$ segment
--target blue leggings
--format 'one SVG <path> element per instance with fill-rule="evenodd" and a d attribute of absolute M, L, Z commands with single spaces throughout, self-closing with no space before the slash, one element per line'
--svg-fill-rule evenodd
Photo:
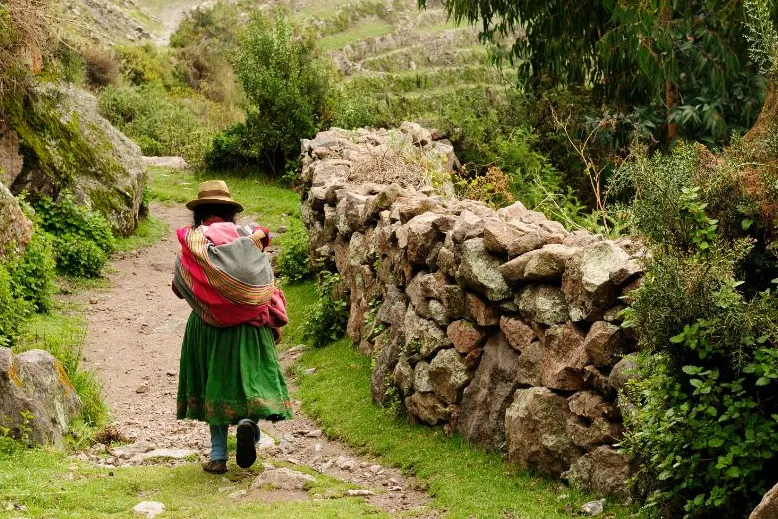
<path fill-rule="evenodd" d="M 210 425 L 210 430 L 212 450 L 211 449 L 210 459 L 214 461 L 226 461 L 228 458 L 227 439 L 229 426 L 226 424 L 221 424 L 217 425 Z M 238 422 L 238 425 L 245 423 L 249 423 L 254 430 L 255 442 L 258 442 L 260 438 L 260 430 L 257 424 L 253 421 L 249 419 L 243 419 Z"/>

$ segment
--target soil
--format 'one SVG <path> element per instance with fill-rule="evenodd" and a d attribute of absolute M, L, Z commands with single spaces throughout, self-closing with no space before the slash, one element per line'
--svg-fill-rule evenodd
<path fill-rule="evenodd" d="M 170 230 L 163 239 L 146 249 L 128 253 L 112 262 L 111 289 L 87 292 L 88 331 L 84 355 L 87 366 L 96 370 L 102 380 L 104 397 L 111 410 L 113 428 L 146 451 L 163 448 L 192 450 L 200 459 L 206 459 L 210 446 L 207 425 L 199 422 L 177 420 L 175 416 L 180 347 L 186 321 L 190 313 L 188 305 L 173 294 L 170 286 L 175 255 L 179 249 L 173 230 L 189 223 L 190 213 L 185 208 L 154 204 L 151 212 L 169 225 Z M 426 508 L 431 499 L 421 488 L 418 481 L 380 463 L 356 454 L 343 445 L 324 436 L 317 425 L 303 414 L 295 400 L 295 419 L 274 423 L 260 423 L 263 433 L 277 441 L 260 452 L 259 464 L 279 461 L 307 467 L 374 492 L 365 498 L 373 506 L 393 514 L 421 509 L 419 517 L 440 517 L 439 512 Z M 98 464 L 111 466 L 144 463 L 182 464 L 191 463 L 191 459 L 132 459 L 114 454 L 110 448 L 99 445 L 80 455 Z M 257 491 L 246 497 L 269 501 L 283 500 L 285 494 L 271 491 Z M 299 346 L 281 353 L 282 362 L 287 368 L 302 351 Z M 290 500 L 301 499 L 294 492 L 286 496 Z M 294 393 L 294 380 L 287 381 Z"/>

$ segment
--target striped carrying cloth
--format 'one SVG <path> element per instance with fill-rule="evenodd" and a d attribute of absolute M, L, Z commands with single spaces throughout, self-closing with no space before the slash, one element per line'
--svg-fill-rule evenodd
<path fill-rule="evenodd" d="M 178 292 L 189 304 L 197 315 L 207 324 L 218 327 L 228 327 L 243 324 L 279 328 L 287 324 L 286 302 L 282 292 L 275 287 L 272 267 L 264 250 L 263 241 L 267 243 L 267 236 L 262 230 L 249 227 L 239 227 L 231 223 L 218 223 L 210 226 L 186 227 L 177 230 L 177 236 L 183 250 L 176 261 L 173 283 Z"/>

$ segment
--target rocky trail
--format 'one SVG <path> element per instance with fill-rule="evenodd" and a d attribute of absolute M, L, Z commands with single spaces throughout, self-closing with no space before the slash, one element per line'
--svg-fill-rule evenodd
<path fill-rule="evenodd" d="M 132 442 L 116 449 L 99 443 L 76 457 L 106 467 L 150 464 L 177 465 L 190 464 L 193 470 L 201 470 L 196 463 L 206 458 L 210 447 L 207 425 L 197 422 L 176 420 L 175 413 L 179 351 L 189 307 L 170 291 L 172 265 L 178 248 L 172 229 L 187 224 L 190 213 L 182 207 L 152 205 L 153 214 L 168 224 L 171 231 L 149 249 L 131 252 L 112 262 L 111 288 L 87 292 L 88 335 L 84 355 L 88 366 L 96 370 L 102 380 L 104 397 L 110 407 L 113 427 Z M 440 517 L 440 513 L 427 507 L 430 500 L 415 479 L 406 477 L 400 471 L 383 466 L 375 460 L 362 457 L 323 435 L 319 427 L 299 410 L 300 401 L 295 401 L 295 419 L 274 424 L 261 422 L 263 437 L 258 465 L 252 472 L 233 468 L 228 479 L 214 475 L 214 491 L 228 492 L 236 478 L 258 478 L 250 491 L 238 491 L 230 495 L 233 499 L 270 501 L 363 496 L 369 504 L 392 515 L 412 513 L 415 517 Z M 351 489 L 337 495 L 311 496 L 304 490 L 308 481 L 294 470 L 295 466 L 305 467 L 347 483 Z M 303 351 L 300 345 L 281 353 L 282 363 L 288 368 Z M 287 379 L 293 392 L 294 380 Z"/>

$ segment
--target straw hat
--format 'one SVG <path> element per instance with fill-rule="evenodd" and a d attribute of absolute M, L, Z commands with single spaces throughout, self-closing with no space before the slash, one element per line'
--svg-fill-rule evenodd
<path fill-rule="evenodd" d="M 200 205 L 205 204 L 221 204 L 234 206 L 238 212 L 243 211 L 243 206 L 231 198 L 229 190 L 225 182 L 221 180 L 209 180 L 200 184 L 197 198 L 187 203 L 186 207 L 191 210 Z"/>

